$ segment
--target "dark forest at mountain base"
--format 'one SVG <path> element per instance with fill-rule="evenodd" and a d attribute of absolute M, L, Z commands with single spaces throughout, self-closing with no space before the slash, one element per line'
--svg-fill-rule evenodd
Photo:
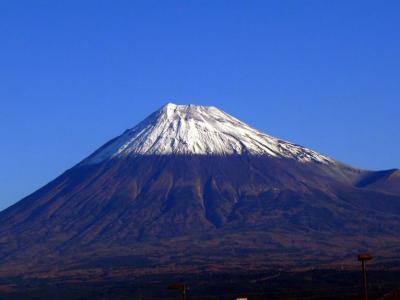
<path fill-rule="evenodd" d="M 188 299 L 234 299 L 241 296 L 246 297 L 250 300 L 273 299 L 285 300 L 300 299 L 309 300 L 313 299 L 330 300 L 336 299 L 347 300 L 360 299 L 361 283 L 361 275 L 360 271 L 315 270 L 302 272 L 271 271 L 263 273 L 246 273 L 234 274 L 218 273 L 196 274 L 172 274 L 145 276 L 120 280 L 108 280 L 102 277 L 92 281 L 80 281 L 75 279 L 63 278 L 51 280 L 14 278 L 0 278 L 0 300 L 25 300 L 47 299 L 62 300 L 66 299 L 73 300 L 83 299 L 90 300 L 105 299 L 109 300 L 146 299 L 151 300 L 162 299 L 166 300 L 179 299 L 179 291 L 166 289 L 168 285 L 174 282 L 184 282 L 188 287 Z M 385 295 L 396 289 L 400 288 L 400 271 L 369 271 L 370 300 L 380 299 Z"/>

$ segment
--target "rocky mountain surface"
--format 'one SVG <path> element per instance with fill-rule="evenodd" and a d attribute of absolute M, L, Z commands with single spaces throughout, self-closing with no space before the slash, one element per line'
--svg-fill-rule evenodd
<path fill-rule="evenodd" d="M 87 158 L 42 188 L 0 213 L 0 275 L 34 274 L 59 274 L 108 272 L 117 276 L 128 273 L 218 271 L 284 268 L 336 267 L 354 260 L 354 255 L 360 251 L 372 251 L 381 263 L 400 262 L 400 170 L 368 171 L 354 168 L 311 150 L 262 133 L 214 107 L 167 104 L 140 123 L 104 145 Z"/>

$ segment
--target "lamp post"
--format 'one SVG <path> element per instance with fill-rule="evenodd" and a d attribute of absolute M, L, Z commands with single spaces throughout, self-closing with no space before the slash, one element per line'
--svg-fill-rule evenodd
<path fill-rule="evenodd" d="M 370 254 L 366 253 L 363 253 L 358 255 L 358 261 L 362 262 L 361 263 L 363 280 L 363 298 L 364 300 L 368 300 L 368 293 L 367 276 L 366 266 L 365 262 L 371 260 L 372 260 L 372 256 Z"/>

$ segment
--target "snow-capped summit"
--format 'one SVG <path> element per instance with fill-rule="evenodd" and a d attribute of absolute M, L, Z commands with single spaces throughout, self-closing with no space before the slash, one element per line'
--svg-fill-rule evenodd
<path fill-rule="evenodd" d="M 330 163 L 334 161 L 309 149 L 287 142 L 260 132 L 226 113 L 212 106 L 186 105 L 179 105 L 168 103 L 131 129 L 127 130 L 121 135 L 107 143 L 84 161 L 85 164 L 99 163 L 104 160 L 132 155 L 166 155 L 171 154 L 194 155 L 238 155 L 245 154 L 292 158 L 302 162 L 316 161 L 322 163 Z"/>
<path fill-rule="evenodd" d="M 333 266 L 335 261 L 349 262 L 355 249 L 367 248 L 382 253 L 381 259 L 393 265 L 397 264 L 400 226 L 400 178 L 398 170 L 373 171 L 361 170 L 332 160 L 315 152 L 261 133 L 214 107 L 167 104 L 136 126 L 106 144 L 84 161 L 68 170 L 37 191 L 0 213 L 0 275 L 21 276 L 27 273 L 40 276 L 46 272 L 63 279 L 83 272 L 90 275 L 87 280 L 97 280 L 106 270 L 114 270 L 109 277 L 120 280 L 122 274 L 163 274 L 168 269 L 184 274 L 212 271 L 216 268 L 221 272 L 259 270 L 271 267 L 294 269 L 298 266 L 324 268 Z M 120 260 L 112 259 L 122 257 L 133 257 L 120 273 Z M 228 246 L 235 251 L 226 255 Z"/>

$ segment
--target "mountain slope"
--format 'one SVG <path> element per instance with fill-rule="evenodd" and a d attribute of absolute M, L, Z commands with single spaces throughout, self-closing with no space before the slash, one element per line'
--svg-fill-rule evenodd
<path fill-rule="evenodd" d="M 137 126 L 108 143 L 86 159 L 41 189 L 0 213 L 0 274 L 19 274 L 27 271 L 64 273 L 68 270 L 87 270 L 131 268 L 135 272 L 159 272 L 174 268 L 181 271 L 196 270 L 243 268 L 247 269 L 282 266 L 328 266 L 351 259 L 356 251 L 371 250 L 382 259 L 395 259 L 399 244 L 400 220 L 400 195 L 397 191 L 396 181 L 391 181 L 390 190 L 386 192 L 384 182 L 398 171 L 380 173 L 355 169 L 305 148 L 262 134 L 215 108 L 191 106 L 178 106 L 169 104 L 152 115 Z M 118 257 L 125 257 L 128 265 L 117 264 Z"/>
<path fill-rule="evenodd" d="M 394 169 L 389 170 L 374 172 L 367 172 L 357 180 L 359 181 L 356 184 L 357 187 L 366 188 L 381 191 L 387 193 L 400 194 L 400 170 Z"/>

